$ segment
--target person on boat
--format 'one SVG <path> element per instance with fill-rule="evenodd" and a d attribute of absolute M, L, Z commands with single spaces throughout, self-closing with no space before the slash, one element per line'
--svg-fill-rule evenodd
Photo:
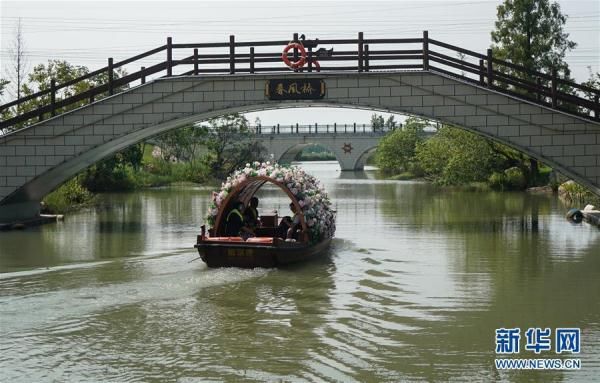
<path fill-rule="evenodd" d="M 225 233 L 226 236 L 235 237 L 240 236 L 245 239 L 249 237 L 254 236 L 252 229 L 248 227 L 241 212 L 244 211 L 244 203 L 240 201 L 235 201 L 232 206 L 233 206 L 232 210 L 228 214 L 226 218 L 226 222 Z"/>
<path fill-rule="evenodd" d="M 244 211 L 244 220 L 249 228 L 254 229 L 260 226 L 260 221 L 259 214 L 257 209 L 259 201 L 258 197 L 252 197 L 249 202 L 248 207 Z"/>
<path fill-rule="evenodd" d="M 280 233 L 285 233 L 286 240 L 298 239 L 298 232 L 300 228 L 300 213 L 292 201 L 290 204 L 290 209 L 295 215 L 291 218 L 288 216 L 282 218 L 279 225 L 279 229 Z"/>

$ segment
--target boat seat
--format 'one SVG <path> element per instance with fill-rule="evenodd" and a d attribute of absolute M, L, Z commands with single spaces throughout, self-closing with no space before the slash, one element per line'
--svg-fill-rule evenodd
<path fill-rule="evenodd" d="M 248 238 L 246 242 L 255 243 L 265 243 L 272 244 L 273 242 L 273 238 L 271 237 L 250 237 L 252 238 Z"/>
<path fill-rule="evenodd" d="M 240 237 L 208 237 L 204 240 L 210 241 L 227 242 L 244 242 L 244 240 Z"/>

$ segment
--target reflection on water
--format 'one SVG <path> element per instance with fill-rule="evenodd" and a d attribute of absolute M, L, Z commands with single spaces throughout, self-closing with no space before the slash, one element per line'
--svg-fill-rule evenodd
<path fill-rule="evenodd" d="M 475 193 L 440 190 L 423 183 L 379 180 L 373 172 L 340 172 L 329 163 L 306 165 L 328 188 L 338 214 L 337 236 L 327 254 L 317 261 L 277 270 L 206 269 L 192 247 L 208 202 L 210 187 L 178 187 L 104 196 L 104 206 L 71 215 L 62 223 L 0 234 L 0 381 L 344 381 L 578 381 L 594 381 L 600 373 L 600 307 L 596 301 L 600 286 L 600 231 L 588 225 L 569 225 L 563 218 L 565 208 L 552 196 L 517 193 Z M 582 327 L 582 370 L 575 372 L 497 372 L 494 367 L 494 329 L 501 327 Z M 261 194 L 261 209 L 285 209 L 285 201 L 273 190 Z M 520 357 L 536 357 L 522 351 Z M 555 357 L 553 351 L 540 357 Z"/>

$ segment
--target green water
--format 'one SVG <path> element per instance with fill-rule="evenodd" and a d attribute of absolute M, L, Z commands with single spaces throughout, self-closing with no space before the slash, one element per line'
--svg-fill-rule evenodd
<path fill-rule="evenodd" d="M 338 213 L 336 240 L 322 259 L 280 270 L 207 269 L 192 248 L 207 206 L 210 187 L 179 187 L 103 196 L 103 206 L 69 215 L 64 222 L 0 234 L 0 382 L 75 382 L 337 381 L 341 382 L 454 381 L 598 381 L 600 374 L 600 230 L 586 224 L 572 225 L 563 219 L 566 207 L 550 195 L 444 191 L 422 183 L 376 180 L 373 173 L 340 173 L 334 163 L 307 164 L 307 169 L 324 181 Z M 495 367 L 495 329 L 502 327 L 551 327 L 581 327 L 581 354 L 558 356 L 580 358 L 580 371 L 498 371 Z M 261 209 L 280 208 L 286 202 L 269 189 L 261 197 Z M 523 349 L 525 341 L 522 333 L 520 358 L 555 358 L 554 349 L 537 355 Z"/>

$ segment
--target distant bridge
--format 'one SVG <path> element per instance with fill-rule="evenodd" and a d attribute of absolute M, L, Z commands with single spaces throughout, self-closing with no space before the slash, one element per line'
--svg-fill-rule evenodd
<path fill-rule="evenodd" d="M 267 150 L 278 162 L 287 163 L 293 161 L 302 150 L 310 145 L 316 144 L 325 148 L 334 154 L 342 170 L 363 170 L 366 161 L 375 150 L 381 138 L 390 131 L 404 128 L 400 123 L 397 127 L 374 127 L 370 124 L 343 123 L 320 124 L 316 123 L 307 125 L 295 124 L 279 124 L 267 126 L 259 125 L 253 125 L 249 127 L 250 131 L 263 137 L 262 142 Z M 436 132 L 428 130 L 422 133 L 423 137 L 429 137 Z"/>
<path fill-rule="evenodd" d="M 64 84 L 51 83 L 48 89 L 1 106 L 0 112 L 35 100 L 39 106 L 0 122 L 0 129 L 32 124 L 0 138 L 0 222 L 31 217 L 38 213 L 40 200 L 57 186 L 94 163 L 141 140 L 185 125 L 230 113 L 312 106 L 348 107 L 413 115 L 454 125 L 506 144 L 539 160 L 590 188 L 600 196 L 600 91 L 558 78 L 556 73 L 540 73 L 494 58 L 491 51 L 481 54 L 432 39 L 425 32 L 422 37 L 405 39 L 365 39 L 361 32 L 357 39 L 319 40 L 318 44 L 335 48 L 332 55 L 319 56 L 308 47 L 307 68 L 291 70 L 281 63 L 281 51 L 289 41 L 236 42 L 233 36 L 225 43 L 175 44 L 169 39 L 165 45 L 117 63 L 109 59 L 108 66 Z M 281 97 L 297 92 L 298 83 L 310 84 L 315 81 L 321 83 L 318 97 L 277 98 L 269 91 L 271 82 L 291 84 L 287 89 L 278 88 Z M 337 141 L 330 146 L 340 159 L 352 145 L 352 152 L 365 154 L 372 143 L 346 142 L 350 135 L 334 134 Z M 114 69 L 161 53 L 158 63 L 120 78 L 115 78 Z M 65 88 L 105 73 L 109 81 L 74 96 L 63 95 Z M 342 168 L 355 168 L 357 164 L 345 163 L 341 158 Z M 295 62 L 300 54 L 293 50 L 289 55 Z M 565 93 L 560 90 L 562 86 L 570 87 L 574 92 Z M 166 76 L 148 81 L 148 76 L 160 74 Z M 193 55 L 174 56 L 193 49 Z M 320 72 L 316 72 L 316 60 L 320 61 Z M 346 148 L 345 153 L 339 153 L 340 145 Z"/>

